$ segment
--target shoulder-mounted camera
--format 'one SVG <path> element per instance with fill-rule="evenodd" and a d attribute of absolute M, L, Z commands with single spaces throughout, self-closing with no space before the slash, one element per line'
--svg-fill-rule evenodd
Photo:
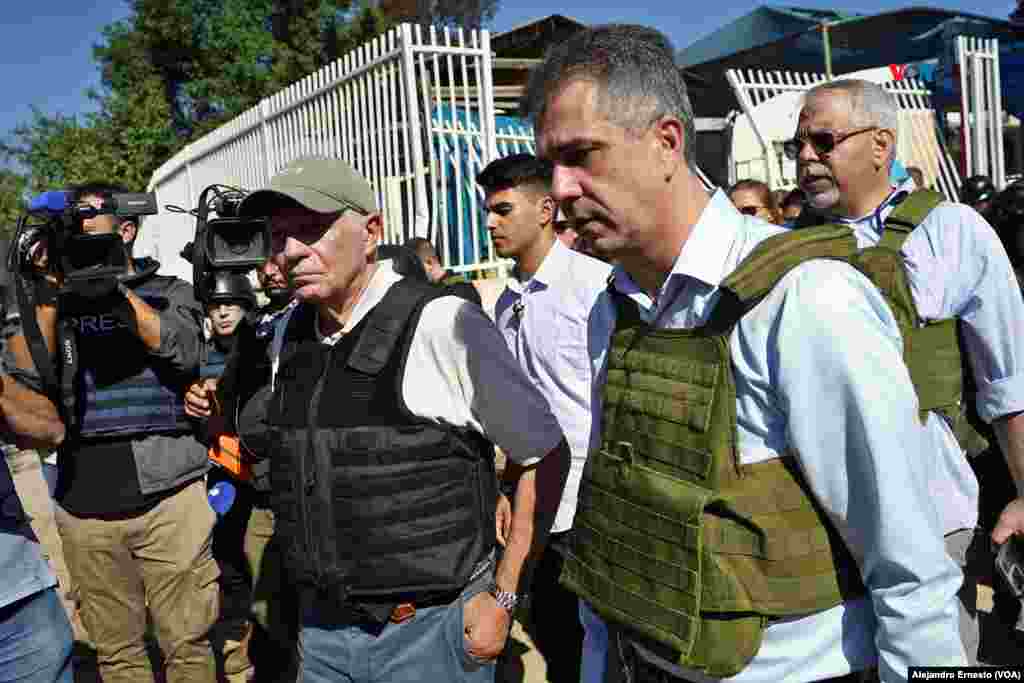
<path fill-rule="evenodd" d="M 199 198 L 198 207 L 191 212 L 197 219 L 195 237 L 181 252 L 181 256 L 193 264 L 193 281 L 196 299 L 204 303 L 212 301 L 231 278 L 217 273 L 241 274 L 263 265 L 269 256 L 270 250 L 269 220 L 265 218 L 244 218 L 238 216 L 238 208 L 247 191 L 223 185 L 210 185 L 203 190 Z"/>
<path fill-rule="evenodd" d="M 156 196 L 151 193 L 133 193 L 113 194 L 102 199 L 99 206 L 76 201 L 74 193 L 67 191 L 48 191 L 32 199 L 26 213 L 22 216 L 8 252 L 8 267 L 12 273 L 19 272 L 25 273 L 39 270 L 44 263 L 48 270 L 61 274 L 65 291 L 85 293 L 98 282 L 115 280 L 128 270 L 128 255 L 121 236 L 117 232 L 101 234 L 84 232 L 83 221 L 102 215 L 112 215 L 124 218 L 157 214 Z"/>

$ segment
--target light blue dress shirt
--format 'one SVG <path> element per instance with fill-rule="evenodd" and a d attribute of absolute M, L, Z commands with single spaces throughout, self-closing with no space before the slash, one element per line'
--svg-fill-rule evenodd
<path fill-rule="evenodd" d="M 747 682 L 814 681 L 864 669 L 877 662 L 883 682 L 906 681 L 910 665 L 967 665 L 959 635 L 956 597 L 963 575 L 944 550 L 940 519 L 929 493 L 929 444 L 918 422 L 916 397 L 902 358 L 900 329 L 882 295 L 861 273 L 839 261 L 817 260 L 793 269 L 733 330 L 730 340 L 737 396 L 737 426 L 741 462 L 759 462 L 792 450 L 816 499 L 839 531 L 859 566 L 869 595 L 818 613 L 774 622 L 765 629 L 762 645 L 751 663 L 731 680 Z M 643 318 L 661 329 L 689 328 L 705 323 L 719 298 L 719 284 L 761 240 L 782 230 L 736 211 L 723 192 L 718 191 L 694 227 L 655 301 L 639 289 L 624 270 L 614 270 L 614 286 L 638 303 Z M 704 681 L 702 674 L 681 669 L 640 647 L 640 654 L 684 679 Z M 610 306 L 608 295 L 597 305 Z"/>
<path fill-rule="evenodd" d="M 528 281 L 510 280 L 495 304 L 495 319 L 498 327 L 524 372 L 545 397 L 565 436 L 571 451 L 571 465 L 552 532 L 570 530 L 575 513 L 580 479 L 589 450 L 595 444 L 599 434 L 594 428 L 601 421 L 592 419 L 600 402 L 600 388 L 595 382 L 590 339 L 609 339 L 614 321 L 605 310 L 594 305 L 606 289 L 611 266 L 581 253 L 571 250 L 556 240 L 536 272 Z"/>
<path fill-rule="evenodd" d="M 976 405 L 979 415 L 986 421 L 1024 410 L 1024 301 L 1009 259 L 995 231 L 976 211 L 966 205 L 944 202 L 934 209 L 907 238 L 901 250 L 905 262 L 911 291 L 920 316 L 926 321 L 957 318 L 964 324 L 964 349 L 978 390 Z M 930 486 L 938 505 L 945 534 L 975 527 L 978 517 L 979 483 L 944 417 L 933 412 L 927 422 L 928 437 L 934 441 L 930 452 L 940 455 Z M 914 187 L 911 180 L 897 188 L 875 212 L 858 220 L 833 219 L 850 225 L 861 247 L 877 245 L 882 236 L 885 220 Z"/>

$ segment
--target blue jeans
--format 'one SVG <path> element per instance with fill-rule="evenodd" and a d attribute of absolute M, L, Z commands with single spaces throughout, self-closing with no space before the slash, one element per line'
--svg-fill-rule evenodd
<path fill-rule="evenodd" d="M 55 589 L 51 588 L 32 595 L 0 609 L 0 681 L 15 683 L 73 683 L 71 652 L 73 644 L 72 630 L 63 606 Z"/>
<path fill-rule="evenodd" d="M 334 610 L 310 596 L 304 596 L 299 642 L 300 680 L 304 683 L 420 683 L 427 681 L 462 683 L 494 683 L 495 662 L 482 663 L 472 658 L 466 651 L 463 630 L 463 605 L 485 588 L 485 584 L 475 580 L 456 600 L 449 604 L 418 609 L 412 619 L 400 624 L 388 623 L 383 626 L 348 622 L 333 616 Z"/>

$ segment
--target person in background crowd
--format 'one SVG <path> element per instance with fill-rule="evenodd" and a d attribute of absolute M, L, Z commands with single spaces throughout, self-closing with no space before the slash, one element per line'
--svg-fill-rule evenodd
<path fill-rule="evenodd" d="M 782 214 L 774 195 L 767 184 L 761 181 L 750 179 L 745 179 L 737 182 L 729 189 L 727 194 L 739 212 L 745 215 L 754 216 L 773 224 L 782 224 Z"/>
<path fill-rule="evenodd" d="M 553 228 L 557 239 L 566 247 L 570 249 L 574 249 L 578 234 L 572 226 L 571 222 L 567 220 L 563 211 L 558 207 L 553 224 Z"/>
<path fill-rule="evenodd" d="M 29 354 L 11 281 L 7 272 L 6 247 L 0 250 L 0 310 L 6 310 L 6 315 L 0 315 L 0 418 L 0 444 L 5 456 L 0 465 L 0 640 L 0 681 L 16 681 L 26 683 L 73 683 L 72 651 L 74 635 L 68 616 L 75 612 L 62 605 L 57 579 L 44 557 L 31 527 L 33 508 L 53 519 L 52 501 L 42 477 L 37 449 L 55 449 L 65 438 L 65 428 L 52 401 L 44 395 Z M 37 320 L 41 328 L 53 313 L 52 305 L 39 308 Z"/>
<path fill-rule="evenodd" d="M 280 540 L 274 536 L 275 520 L 270 500 L 269 459 L 273 453 L 263 421 L 270 384 L 270 344 L 277 324 L 297 304 L 283 272 L 270 260 L 256 270 L 260 288 L 269 303 L 253 313 L 246 315 L 238 326 L 221 373 L 204 366 L 204 378 L 191 386 L 185 400 L 187 414 L 208 422 L 211 436 L 217 436 L 218 451 L 211 450 L 211 459 L 225 464 L 211 473 L 211 480 L 223 479 L 221 472 L 232 471 L 230 482 L 238 489 L 235 500 L 215 531 L 215 544 L 223 526 L 236 529 L 232 532 L 234 564 L 243 567 L 248 579 L 244 631 L 237 643 L 225 643 L 225 672 L 231 680 L 280 683 L 289 683 L 297 678 L 297 597 L 286 573 Z M 221 288 L 222 298 L 240 300 L 246 308 L 252 304 L 247 280 L 230 279 Z M 221 395 L 222 412 L 212 417 L 206 408 L 196 409 L 197 402 L 204 405 L 213 395 Z"/>
<path fill-rule="evenodd" d="M 908 166 L 906 169 L 907 173 L 914 183 L 916 189 L 926 189 L 923 171 L 919 168 L 915 166 Z"/>
<path fill-rule="evenodd" d="M 961 202 L 969 206 L 984 217 L 989 218 L 992 203 L 996 195 L 996 189 L 990 178 L 984 175 L 975 175 L 964 180 L 961 189 Z"/>
<path fill-rule="evenodd" d="M 787 193 L 780 206 L 782 213 L 783 219 L 786 225 L 791 225 L 800 218 L 804 208 L 805 199 L 803 191 L 798 188 L 795 188 Z"/>
<path fill-rule="evenodd" d="M 220 583 L 222 594 L 220 621 L 225 626 L 223 650 L 224 672 L 230 683 L 244 683 L 253 673 L 248 651 L 251 628 L 249 618 L 253 589 L 253 577 L 259 575 L 259 566 L 250 567 L 244 551 L 248 527 L 259 494 L 253 489 L 251 465 L 242 453 L 237 438 L 225 431 L 222 420 L 201 421 L 198 426 L 201 439 L 209 448 L 209 459 L 217 466 L 212 468 L 207 477 L 208 494 L 219 518 L 213 534 L 213 554 L 221 569 Z M 255 307 L 256 298 L 246 274 L 224 271 L 217 271 L 208 276 L 210 280 L 205 302 L 209 332 L 200 363 L 200 383 L 207 378 L 220 378 L 235 340 L 236 332 L 245 315 Z"/>
<path fill-rule="evenodd" d="M 993 219 L 993 225 L 1007 254 L 1022 287 L 1024 287 L 1024 181 L 1018 181 L 1006 187 L 994 200 L 991 212 Z"/>
<path fill-rule="evenodd" d="M 850 227 L 861 249 L 881 245 L 901 254 L 910 295 L 905 302 L 904 336 L 916 334 L 921 341 L 905 340 L 909 349 L 920 349 L 921 356 L 907 356 L 923 409 L 928 411 L 925 434 L 932 444 L 928 454 L 929 486 L 937 503 L 948 553 L 964 570 L 964 584 L 960 594 L 960 633 L 969 661 L 976 664 L 979 645 L 976 585 L 989 558 L 989 539 L 976 531 L 980 488 L 965 454 L 976 455 L 984 446 L 963 411 L 974 407 L 979 417 L 993 427 L 1021 496 L 1005 507 L 991 538 L 997 544 L 1024 530 L 1024 339 L 1024 305 L 1019 288 L 1007 287 L 1015 275 L 992 227 L 971 207 L 947 202 L 937 192 L 916 189 L 909 183 L 893 186 L 889 170 L 897 145 L 898 107 L 893 96 L 878 84 L 856 79 L 846 79 L 816 86 L 807 93 L 794 139 L 787 143 L 787 154 L 797 160 L 799 177 L 809 204 L 825 216 L 824 221 Z M 964 372 L 970 372 L 978 391 L 974 396 L 959 385 Z M 988 202 L 986 194 L 974 198 Z"/>
<path fill-rule="evenodd" d="M 301 591 L 300 675 L 306 683 L 333 681 L 491 681 L 528 568 L 526 561 L 542 552 L 568 470 L 569 449 L 544 399 L 520 371 L 497 330 L 477 306 L 396 274 L 390 262 L 375 261 L 383 223 L 370 185 L 342 160 L 308 157 L 295 160 L 272 179 L 269 188 L 248 195 L 239 209 L 242 215 L 271 217 L 273 260 L 288 277 L 300 302 L 277 327 L 271 348 L 272 390 L 265 419 L 277 448 L 271 462 L 276 531 L 287 543 L 292 574 Z M 509 538 L 496 565 L 494 555 L 496 497 L 493 458 L 481 438 L 499 443 L 520 475 Z M 196 410 L 211 410 L 213 402 L 190 398 Z"/>
<path fill-rule="evenodd" d="M 447 273 L 441 264 L 440 259 L 434 246 L 428 239 L 420 237 L 410 238 L 405 244 L 406 248 L 413 250 L 422 263 L 427 275 L 428 281 L 434 284 L 439 284 L 447 277 Z"/>
<path fill-rule="evenodd" d="M 143 683 L 155 681 L 145 642 L 148 610 L 163 654 L 167 683 L 215 683 L 216 666 L 208 634 L 219 613 L 218 568 L 210 550 L 215 514 L 208 503 L 204 479 L 209 464 L 206 449 L 196 440 L 180 399 L 199 368 L 202 311 L 188 282 L 157 274 L 160 264 L 151 259 L 131 259 L 131 249 L 138 231 L 138 219 L 105 214 L 83 221 L 86 234 L 112 234 L 121 238 L 128 266 L 110 294 L 102 298 L 60 297 L 56 308 L 61 321 L 70 320 L 77 338 L 80 372 L 76 409 L 81 421 L 60 447 L 57 520 L 68 565 L 81 596 L 81 615 L 96 650 L 100 673 L 105 683 Z M 122 188 L 102 183 L 77 187 L 74 200 L 97 206 Z M 44 335 L 56 335 L 56 320 L 42 330 Z M 130 408 L 122 401 L 125 391 L 133 396 Z"/>
<path fill-rule="evenodd" d="M 540 559 L 530 587 L 531 603 L 530 634 L 545 660 L 548 680 L 554 683 L 578 683 L 581 679 L 581 659 L 598 650 L 599 660 L 582 662 L 585 680 L 598 680 L 593 669 L 604 670 L 605 648 L 585 647 L 576 595 L 558 584 L 563 564 L 558 546 L 570 531 L 576 507 L 579 484 L 589 449 L 596 444 L 600 421 L 594 410 L 594 367 L 589 361 L 590 338 L 596 325 L 598 337 L 610 335 L 610 320 L 591 319 L 591 312 L 599 295 L 604 291 L 610 266 L 566 247 L 557 237 L 554 222 L 558 207 L 551 196 L 551 164 L 528 154 L 516 154 L 493 161 L 475 179 L 484 191 L 488 230 L 499 257 L 515 259 L 515 273 L 496 303 L 495 321 L 522 369 L 547 400 L 569 442 L 573 459 L 547 549 Z M 505 534 L 500 521 L 507 520 L 508 500 L 514 498 L 514 489 L 503 494 L 499 517 L 499 542 Z M 606 630 L 599 625 L 597 633 L 586 633 L 588 640 L 607 641 Z"/>
<path fill-rule="evenodd" d="M 604 304 L 615 312 L 615 335 L 589 354 L 607 357 L 601 444 L 589 457 L 561 580 L 588 601 L 615 632 L 612 649 L 634 683 L 731 677 L 747 682 L 816 681 L 863 671 L 879 661 L 883 681 L 907 680 L 909 665 L 963 665 L 965 660 L 957 632 L 955 600 L 961 573 L 945 553 L 927 476 L 931 466 L 914 390 L 903 361 L 900 328 L 881 291 L 854 267 L 835 259 L 812 259 L 822 244 L 738 212 L 722 191 L 709 198 L 696 172 L 694 117 L 673 45 L 663 34 L 644 26 L 613 25 L 585 28 L 552 48 L 532 73 L 521 108 L 533 121 L 539 157 L 553 161 L 553 194 L 582 232 L 618 261 Z M 856 247 L 849 231 L 836 229 L 821 242 L 851 250 Z"/>
<path fill-rule="evenodd" d="M 444 285 L 450 293 L 482 307 L 482 301 L 480 293 L 474 283 L 460 276 L 448 276 L 441 263 L 436 250 L 429 240 L 418 236 L 407 241 L 405 246 L 413 251 L 421 261 L 431 283 L 437 285 Z M 384 258 L 383 251 L 380 256 Z"/>

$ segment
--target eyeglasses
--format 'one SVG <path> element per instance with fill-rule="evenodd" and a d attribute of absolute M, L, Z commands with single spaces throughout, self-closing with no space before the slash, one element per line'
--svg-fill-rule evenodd
<path fill-rule="evenodd" d="M 759 210 L 769 208 L 764 206 L 750 205 L 748 206 L 737 207 L 738 211 L 745 215 L 752 216 L 756 216 Z"/>
<path fill-rule="evenodd" d="M 864 132 L 878 130 L 879 126 L 872 126 L 854 129 L 843 134 L 828 130 L 806 133 L 795 137 L 783 143 L 783 150 L 786 157 L 790 160 L 797 160 L 805 144 L 810 144 L 819 157 L 827 155 L 833 151 L 836 147 L 849 138 Z"/>

